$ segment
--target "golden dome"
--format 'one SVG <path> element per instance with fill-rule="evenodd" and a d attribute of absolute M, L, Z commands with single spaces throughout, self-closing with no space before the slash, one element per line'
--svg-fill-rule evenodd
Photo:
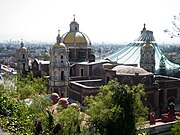
<path fill-rule="evenodd" d="M 66 48 L 65 44 L 63 43 L 55 43 L 57 44 L 53 45 L 53 48 Z"/>
<path fill-rule="evenodd" d="M 62 42 L 67 45 L 72 45 L 76 44 L 78 46 L 79 45 L 83 45 L 87 46 L 91 45 L 89 38 L 84 33 L 80 32 L 69 32 L 65 34 L 62 36 Z"/>
<path fill-rule="evenodd" d="M 27 48 L 26 47 L 24 47 L 24 44 L 23 41 L 21 41 L 21 43 L 20 43 L 21 47 L 18 49 L 19 51 L 27 51 Z M 22 40 L 22 39 L 21 39 Z"/>
<path fill-rule="evenodd" d="M 148 49 L 153 48 L 153 45 L 151 44 L 146 44 L 142 47 Z"/>
<path fill-rule="evenodd" d="M 17 50 L 22 51 L 27 51 L 27 48 L 25 47 L 21 47 Z"/>

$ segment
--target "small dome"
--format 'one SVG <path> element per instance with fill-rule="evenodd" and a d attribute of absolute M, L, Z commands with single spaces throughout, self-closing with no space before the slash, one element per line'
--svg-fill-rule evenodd
<path fill-rule="evenodd" d="M 116 71 L 117 74 L 134 75 L 136 74 L 143 75 L 148 75 L 153 73 L 150 73 L 143 69 L 143 68 L 131 66 L 123 66 L 119 65 L 115 67 L 111 70 Z"/>
<path fill-rule="evenodd" d="M 27 48 L 25 47 L 21 47 L 17 50 L 22 51 L 27 51 Z"/>
<path fill-rule="evenodd" d="M 68 99 L 66 98 L 60 98 L 59 102 L 62 104 L 69 104 Z"/>
<path fill-rule="evenodd" d="M 63 43 L 55 43 L 57 44 L 53 45 L 53 48 L 66 48 L 66 45 Z"/>
<path fill-rule="evenodd" d="M 62 42 L 67 45 L 74 45 L 76 42 L 76 45 L 82 45 L 87 46 L 91 45 L 91 43 L 88 37 L 84 33 L 80 32 L 69 32 L 65 34 L 62 36 Z"/>
<path fill-rule="evenodd" d="M 50 98 L 52 99 L 50 100 L 56 100 L 60 98 L 58 94 L 56 93 L 52 93 Z"/>
<path fill-rule="evenodd" d="M 149 48 L 154 48 L 152 44 L 146 44 L 142 46 L 144 47 L 142 48 L 151 49 Z"/>
<path fill-rule="evenodd" d="M 70 106 L 76 109 L 80 109 L 79 108 L 78 104 L 74 103 L 70 104 Z"/>

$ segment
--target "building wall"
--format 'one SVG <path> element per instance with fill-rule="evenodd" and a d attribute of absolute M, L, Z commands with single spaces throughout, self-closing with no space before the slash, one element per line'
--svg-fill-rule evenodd
<path fill-rule="evenodd" d="M 101 79 L 97 79 L 99 80 L 90 80 L 74 81 L 70 82 L 69 87 L 69 97 L 74 99 L 80 102 L 80 103 L 83 102 L 84 98 L 87 96 L 92 96 L 90 95 L 94 96 L 98 93 L 99 89 L 99 88 L 102 84 L 102 83 Z"/>

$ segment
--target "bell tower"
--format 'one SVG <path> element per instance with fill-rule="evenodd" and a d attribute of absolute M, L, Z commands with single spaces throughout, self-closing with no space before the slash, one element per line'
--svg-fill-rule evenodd
<path fill-rule="evenodd" d="M 24 47 L 23 39 L 22 41 L 21 39 L 20 47 L 17 51 L 17 69 L 18 71 L 22 71 L 23 73 L 28 72 L 28 61 L 29 63 L 28 58 L 28 52 L 26 47 Z"/>
<path fill-rule="evenodd" d="M 149 43 L 151 42 L 150 41 L 148 38 L 146 41 L 146 44 L 142 46 L 141 50 L 140 61 L 140 67 L 141 67 L 148 71 L 149 72 L 155 73 L 155 50 L 153 45 Z"/>
<path fill-rule="evenodd" d="M 68 54 L 68 50 L 64 43 L 61 43 L 60 40 L 60 31 L 58 30 L 57 42 L 52 47 L 50 51 L 50 65 L 49 69 L 50 77 L 50 89 L 51 91 L 59 94 L 61 98 L 62 97 L 68 97 L 69 93 L 68 91 L 69 73 L 69 67 Z"/>

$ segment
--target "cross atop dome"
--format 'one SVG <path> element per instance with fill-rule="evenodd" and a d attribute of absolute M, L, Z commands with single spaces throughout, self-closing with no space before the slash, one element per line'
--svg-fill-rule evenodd
<path fill-rule="evenodd" d="M 145 30 L 146 32 L 146 24 L 144 22 L 144 26 L 142 32 L 141 30 L 141 35 Z"/>
<path fill-rule="evenodd" d="M 73 14 L 74 19 L 73 20 L 75 23 L 75 14 Z"/>
<path fill-rule="evenodd" d="M 21 45 L 20 43 L 21 47 L 24 47 L 23 40 L 22 38 L 21 40 Z"/>
<path fill-rule="evenodd" d="M 60 30 L 58 28 L 58 35 L 56 39 L 57 39 L 57 43 L 60 43 L 61 38 L 60 35 Z"/>

